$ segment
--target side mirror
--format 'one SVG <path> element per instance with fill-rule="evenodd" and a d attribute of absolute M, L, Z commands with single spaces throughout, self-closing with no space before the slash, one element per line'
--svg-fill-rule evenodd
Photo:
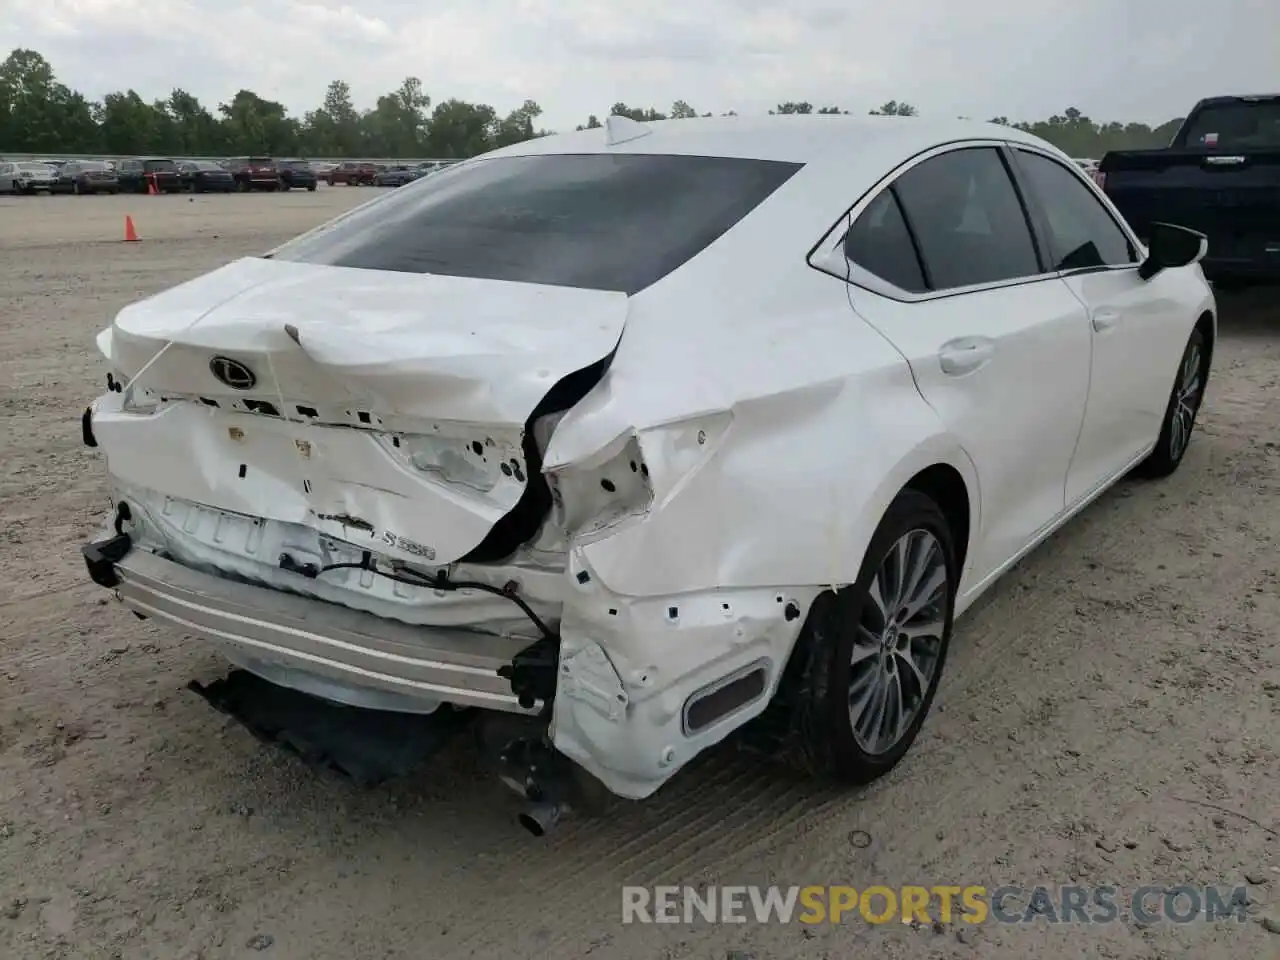
<path fill-rule="evenodd" d="M 1138 273 L 1143 280 L 1149 280 L 1165 269 L 1181 267 L 1200 261 L 1207 253 L 1208 241 L 1204 234 L 1181 226 L 1158 222 L 1151 224 L 1147 259 L 1139 266 Z"/>

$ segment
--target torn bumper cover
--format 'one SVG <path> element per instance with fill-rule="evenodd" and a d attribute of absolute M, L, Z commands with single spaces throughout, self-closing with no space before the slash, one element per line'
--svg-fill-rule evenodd
<path fill-rule="evenodd" d="M 568 577 L 576 588 L 564 604 L 550 725 L 553 745 L 619 796 L 638 799 L 650 795 L 700 751 L 722 739 L 766 706 L 800 627 L 796 599 L 773 590 L 722 591 L 665 599 L 627 600 L 612 594 L 589 574 L 577 550 Z M 275 684 L 346 705 L 427 714 L 443 703 L 527 716 L 543 713 L 545 701 L 525 702 L 514 692 L 510 666 L 531 648 L 527 638 L 497 636 L 467 629 L 415 625 L 198 570 L 120 538 L 110 523 L 82 549 L 93 580 L 112 589 L 128 609 L 216 645 L 231 662 Z"/>

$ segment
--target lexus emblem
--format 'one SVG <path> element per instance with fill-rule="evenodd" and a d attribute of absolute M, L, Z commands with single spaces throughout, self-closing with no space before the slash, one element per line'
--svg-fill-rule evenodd
<path fill-rule="evenodd" d="M 215 356 L 210 360 L 209 367 L 214 377 L 223 384 L 233 389 L 243 391 L 252 389 L 256 384 L 256 376 L 247 366 L 235 360 L 222 356 Z"/>

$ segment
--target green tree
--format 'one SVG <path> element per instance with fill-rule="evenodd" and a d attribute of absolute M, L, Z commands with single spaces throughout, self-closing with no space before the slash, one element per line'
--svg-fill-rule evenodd
<path fill-rule="evenodd" d="M 364 127 L 366 148 L 377 155 L 410 157 L 421 154 L 426 144 L 428 121 L 427 111 L 432 99 L 423 92 L 421 80 L 410 76 L 394 91 L 379 98 L 374 109 L 355 122 Z M 349 90 L 345 99 L 349 105 Z"/>
<path fill-rule="evenodd" d="M 462 158 L 548 133 L 536 126 L 543 108 L 531 98 L 503 115 L 491 105 L 450 99 L 434 104 L 417 78 L 407 77 L 399 87 L 379 97 L 371 110 L 357 109 L 350 86 L 341 79 L 330 83 L 321 104 L 299 117 L 290 116 L 283 106 L 244 88 L 212 112 L 184 88 L 173 89 L 165 99 L 148 102 L 136 90 L 111 91 L 99 103 L 59 82 L 50 63 L 34 49 L 17 48 L 0 63 L 0 152 L 46 154 L 156 154 L 182 156 L 251 154 L 360 157 L 365 156 Z M 1099 157 L 1109 150 L 1167 146 L 1182 119 L 1172 119 L 1153 127 L 1143 123 L 1093 120 L 1073 106 L 1044 120 L 1018 121 L 999 115 L 992 122 L 1034 133 L 1075 156 Z M 716 115 L 696 111 L 687 100 L 676 100 L 667 112 L 615 102 L 608 113 L 643 121 Z M 850 111 L 833 105 L 816 108 L 808 100 L 777 103 L 771 114 L 846 114 Z M 892 99 L 869 112 L 876 115 L 917 116 L 916 106 Z M 602 123 L 594 113 L 577 129 L 595 129 Z M 737 116 L 731 109 L 718 116 Z"/>
<path fill-rule="evenodd" d="M 295 153 L 300 139 L 296 121 L 288 117 L 285 107 L 280 103 L 263 99 L 251 91 L 242 88 L 228 103 L 219 105 L 230 150 L 235 153 L 249 155 L 283 156 Z"/>
<path fill-rule="evenodd" d="M 898 116 L 911 117 L 918 116 L 918 112 L 916 107 L 908 103 L 891 100 L 881 105 L 878 109 L 874 109 L 870 111 L 870 115 L 883 116 Z"/>
<path fill-rule="evenodd" d="M 456 99 L 449 99 L 437 105 L 432 113 L 428 129 L 427 146 L 427 155 L 442 158 L 463 158 L 477 155 L 490 148 L 492 132 L 497 122 L 497 115 L 493 107 L 485 104 L 476 104 Z"/>
<path fill-rule="evenodd" d="M 527 100 L 520 107 L 494 123 L 490 136 L 491 147 L 503 147 L 530 139 L 540 134 L 535 128 L 534 121 L 542 113 L 542 109 L 535 101 Z"/>

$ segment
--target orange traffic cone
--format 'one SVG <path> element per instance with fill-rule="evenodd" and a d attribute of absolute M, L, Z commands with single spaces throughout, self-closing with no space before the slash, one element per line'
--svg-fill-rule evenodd
<path fill-rule="evenodd" d="M 148 179 L 148 195 L 158 195 L 159 192 L 157 188 L 156 178 L 153 176 Z"/>
<path fill-rule="evenodd" d="M 140 238 L 137 233 L 131 216 L 126 215 L 125 220 L 125 233 L 124 240 L 127 242 L 138 242 Z"/>

